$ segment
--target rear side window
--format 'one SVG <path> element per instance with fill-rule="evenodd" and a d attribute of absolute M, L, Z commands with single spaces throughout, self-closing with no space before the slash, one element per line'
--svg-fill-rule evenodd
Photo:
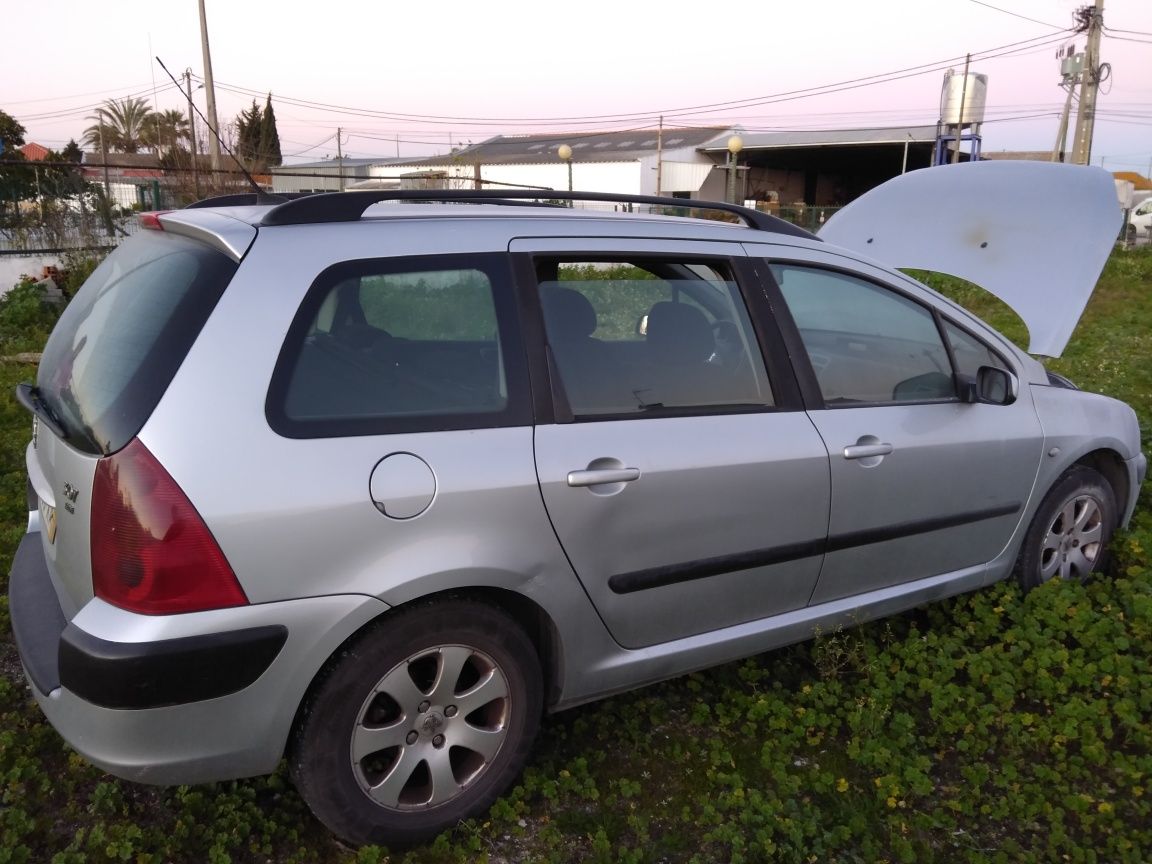
<path fill-rule="evenodd" d="M 505 263 L 499 256 L 442 256 L 434 257 L 348 262 L 330 268 L 318 277 L 300 309 L 288 335 L 269 392 L 267 411 L 272 428 L 289 437 L 318 437 L 517 425 L 530 423 L 521 362 L 509 362 L 509 344 L 519 344 L 511 318 L 516 314 Z M 522 349 L 514 348 L 510 357 L 523 358 Z"/>
<path fill-rule="evenodd" d="M 195 240 L 149 230 L 125 242 L 97 268 L 65 310 L 46 345 L 38 373 L 39 392 L 65 428 L 68 443 L 84 452 L 108 454 L 119 450 L 133 438 L 151 414 L 239 265 L 222 253 Z"/>

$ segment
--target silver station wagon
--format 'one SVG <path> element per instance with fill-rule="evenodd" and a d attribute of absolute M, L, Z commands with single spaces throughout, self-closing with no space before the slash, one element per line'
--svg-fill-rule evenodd
<path fill-rule="evenodd" d="M 1007 579 L 1081 578 L 1101 564 L 1111 533 L 1129 519 L 1145 469 L 1135 414 L 1124 403 L 1078 390 L 964 310 L 891 267 L 930 267 L 983 283 L 1021 311 L 1037 354 L 1057 355 L 1069 337 L 1120 226 L 1109 177 L 1098 169 L 988 163 L 917 171 L 863 196 L 815 236 L 766 214 L 726 204 L 574 193 L 434 191 L 326 194 L 266 204 L 254 196 L 142 217 L 147 229 L 112 253 L 71 301 L 46 346 L 37 379 L 16 394 L 35 416 L 27 457 L 31 513 L 10 578 L 11 622 L 32 690 L 47 718 L 80 754 L 115 775 L 151 784 L 195 783 L 270 773 L 287 757 L 296 786 L 322 823 L 351 843 L 415 844 L 487 809 L 516 779 L 544 714 Z M 1051 224 L 1019 229 L 998 220 L 1027 197 L 1033 223 L 1037 196 L 1050 198 Z M 532 206 L 535 194 L 600 207 Z M 680 216 L 722 211 L 744 224 Z"/>

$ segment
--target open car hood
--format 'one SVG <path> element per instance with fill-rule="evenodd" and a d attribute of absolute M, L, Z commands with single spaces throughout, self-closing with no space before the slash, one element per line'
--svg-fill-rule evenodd
<path fill-rule="evenodd" d="M 1020 317 L 1029 330 L 1031 353 L 1057 357 L 1064 350 L 1085 307 L 1117 237 L 1122 219 L 1112 176 L 1100 168 L 1052 163 L 1013 161 L 987 161 L 940 166 L 907 173 L 876 187 L 835 214 L 819 231 L 820 238 L 896 267 L 944 272 L 973 282 L 1005 301 Z"/>

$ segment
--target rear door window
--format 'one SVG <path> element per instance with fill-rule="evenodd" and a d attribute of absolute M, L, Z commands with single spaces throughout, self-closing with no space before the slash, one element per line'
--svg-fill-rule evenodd
<path fill-rule="evenodd" d="M 540 257 L 536 261 L 539 294 L 551 356 L 570 409 L 576 418 L 676 413 L 723 413 L 727 410 L 754 409 L 773 405 L 773 397 L 754 333 L 733 275 L 725 261 L 692 261 L 661 259 L 559 261 Z"/>
<path fill-rule="evenodd" d="M 96 269 L 65 310 L 46 345 L 36 380 L 41 396 L 64 427 L 68 443 L 85 453 L 106 454 L 119 450 L 133 438 L 151 414 L 239 265 L 222 253 L 193 239 L 148 230 L 125 242 Z"/>

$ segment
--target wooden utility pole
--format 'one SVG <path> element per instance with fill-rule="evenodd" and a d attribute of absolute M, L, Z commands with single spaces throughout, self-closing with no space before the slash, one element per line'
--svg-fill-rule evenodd
<path fill-rule="evenodd" d="M 342 128 L 337 128 L 336 138 L 338 157 L 338 188 L 340 192 L 345 192 L 345 183 L 343 171 L 342 142 Z"/>
<path fill-rule="evenodd" d="M 221 168 L 221 159 L 219 137 L 219 127 L 216 111 L 214 84 L 209 45 L 204 0 L 199 0 L 199 12 L 201 29 L 202 51 L 205 75 L 207 118 L 210 128 L 209 147 L 213 172 L 219 172 Z"/>
<path fill-rule="evenodd" d="M 1104 0 L 1095 0 L 1095 5 L 1090 11 L 1091 16 L 1088 27 L 1083 71 L 1081 73 L 1081 85 L 1080 100 L 1073 143 L 1072 163 L 1086 165 L 1090 164 L 1097 98 L 1100 80 L 1100 44 L 1103 22 Z"/>

